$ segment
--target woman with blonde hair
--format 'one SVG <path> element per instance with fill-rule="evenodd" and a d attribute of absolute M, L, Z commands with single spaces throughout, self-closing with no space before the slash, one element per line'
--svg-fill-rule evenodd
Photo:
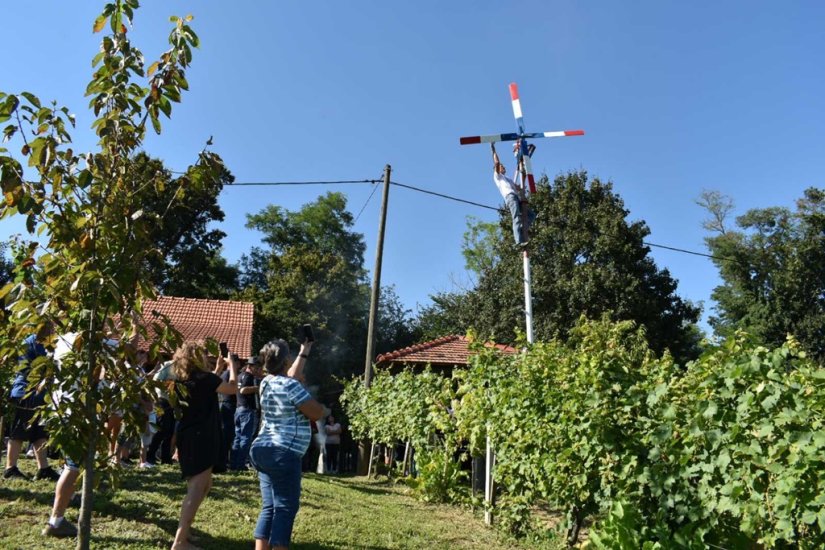
<path fill-rule="evenodd" d="M 219 412 L 217 394 L 234 395 L 237 390 L 237 364 L 229 357 L 229 380 L 225 382 L 209 369 L 207 352 L 202 342 L 186 342 L 176 350 L 172 360 L 172 368 L 175 380 L 175 391 L 182 409 L 182 414 L 176 432 L 179 463 L 183 478 L 187 480 L 187 492 L 182 503 L 180 520 L 172 550 L 197 549 L 190 541 L 191 526 L 200 505 L 210 490 L 212 483 L 212 469 L 218 462 L 220 443 Z M 226 359 L 220 355 L 217 359 L 217 368 L 221 368 Z"/>

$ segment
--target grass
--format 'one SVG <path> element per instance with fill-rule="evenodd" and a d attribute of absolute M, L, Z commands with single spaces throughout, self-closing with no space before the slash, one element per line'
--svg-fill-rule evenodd
<path fill-rule="evenodd" d="M 471 511 L 460 507 L 428 504 L 416 500 L 404 486 L 356 477 L 323 476 L 308 474 L 304 476 L 301 504 L 293 535 L 293 549 L 415 549 L 536 548 L 506 538 L 484 525 L 482 519 Z M 176 467 L 166 466 L 147 471 L 126 470 L 116 491 L 102 490 L 96 495 L 93 525 L 93 549 L 143 549 L 170 548 L 185 487 Z M 194 527 L 201 540 L 197 544 L 206 550 L 249 550 L 252 546 L 252 534 L 260 507 L 258 483 L 253 472 L 215 475 L 213 489 L 198 513 Z M 0 549 L 62 549 L 74 547 L 74 541 L 47 539 L 39 535 L 50 514 L 54 484 L 46 481 L 0 480 Z M 75 522 L 79 510 L 71 507 L 66 517 Z M 21 469 L 32 470 L 31 461 L 21 461 Z"/>

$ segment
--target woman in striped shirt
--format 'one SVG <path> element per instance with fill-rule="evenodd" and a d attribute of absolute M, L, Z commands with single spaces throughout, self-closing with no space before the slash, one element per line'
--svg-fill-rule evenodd
<path fill-rule="evenodd" d="M 288 362 L 289 348 L 285 341 L 277 339 L 269 342 L 261 349 L 260 360 L 267 375 L 260 384 L 260 395 L 262 422 L 259 433 L 250 450 L 250 459 L 258 473 L 262 497 L 262 508 L 254 534 L 256 550 L 285 549 L 289 546 L 295 516 L 298 510 L 301 488 L 301 460 L 309 445 L 311 436 L 310 421 L 321 419 L 325 408 L 310 396 L 302 384 L 304 379 L 303 369 L 313 342 L 308 340 L 303 343 L 298 355 L 290 366 Z"/>

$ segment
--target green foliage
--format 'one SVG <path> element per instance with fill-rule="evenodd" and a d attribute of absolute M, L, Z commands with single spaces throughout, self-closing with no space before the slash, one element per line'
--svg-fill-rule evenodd
<path fill-rule="evenodd" d="M 5 243 L 0 242 L 0 285 L 4 285 L 11 280 L 13 271 L 13 264 L 7 256 L 6 251 L 9 246 Z"/>
<path fill-rule="evenodd" d="M 236 297 L 255 304 L 255 330 L 253 345 L 255 350 L 273 337 L 292 338 L 302 323 L 312 323 L 316 330 L 317 355 L 329 360 L 322 364 L 315 364 L 308 374 L 310 383 L 326 383 L 332 375 L 347 376 L 363 370 L 365 320 L 368 307 L 369 294 L 363 262 L 364 245 L 363 236 L 352 231 L 353 217 L 346 209 L 346 199 L 341 193 L 329 193 L 293 212 L 272 204 L 255 215 L 249 215 L 247 226 L 261 232 L 268 249 L 254 248 L 244 260 L 242 283 L 245 287 Z"/>
<path fill-rule="evenodd" d="M 554 342 L 534 344 L 526 353 L 501 359 L 493 352 L 482 352 L 475 357 L 469 370 L 459 373 L 461 404 L 456 414 L 461 434 L 466 436 L 476 452 L 480 452 L 483 438 L 489 435 L 497 452 L 496 480 L 507 494 L 522 497 L 528 502 L 545 501 L 571 512 L 570 527 L 577 531 L 584 517 L 599 510 L 623 489 L 622 468 L 630 469 L 645 454 L 636 427 L 637 419 L 646 413 L 645 398 L 654 380 L 666 378 L 671 362 L 658 362 L 648 348 L 643 333 L 630 322 L 612 323 L 606 320 L 596 322 L 580 321 L 567 343 Z"/>
<path fill-rule="evenodd" d="M 463 334 L 478 321 L 476 313 L 473 309 L 474 293 L 463 294 L 458 292 L 441 292 L 429 297 L 432 303 L 420 309 L 417 316 L 416 322 L 420 331 L 422 340 L 427 341 L 453 334 Z"/>
<path fill-rule="evenodd" d="M 104 421 L 113 410 L 132 411 L 146 388 L 133 373 L 134 351 L 127 343 L 147 329 L 139 322 L 143 300 L 155 297 L 155 290 L 145 268 L 155 251 L 153 232 L 176 201 L 185 202 L 190 189 L 197 189 L 204 181 L 220 181 L 226 173 L 220 157 L 205 150 L 176 182 L 177 188 L 171 196 L 166 195 L 164 178 L 144 178 L 147 161 L 138 154 L 150 122 L 156 132 L 160 131 L 159 115 L 171 116 L 172 105 L 189 86 L 184 75 L 199 40 L 188 24 L 192 17 L 176 18 L 169 39 L 170 48 L 146 72 L 142 53 L 130 43 L 127 33 L 139 3 L 135 0 L 108 2 L 93 26 L 96 33 L 108 25 L 112 32 L 102 38 L 100 51 L 93 59 L 94 73 L 86 91 L 95 120 L 92 127 L 98 138 L 98 151 L 80 154 L 72 149 L 69 131 L 75 124 L 68 108 L 42 104 L 34 94 L 0 95 L 0 122 L 13 121 L 4 132 L 5 138 L 22 141 L 19 154 L 0 148 L 0 182 L 3 194 L 0 217 L 22 216 L 30 239 L 16 244 L 13 281 L 2 288 L 10 316 L 0 329 L 0 356 L 4 370 L 15 368 L 23 338 L 50 325 L 56 334 L 75 334 L 71 350 L 59 367 L 49 360 L 34 361 L 29 379 L 32 387 L 42 380 L 54 380 L 50 389 L 50 406 L 43 410 L 55 445 L 84 466 L 84 486 L 78 547 L 89 547 L 95 470 L 107 469 L 106 442 L 102 436 Z M 174 348 L 180 336 L 161 320 L 151 354 Z M 156 204 L 161 196 L 169 197 L 167 209 L 144 210 L 145 204 Z M 119 388 L 116 392 L 98 384 L 104 371 L 106 380 Z M 112 334 L 121 340 L 113 347 L 102 343 Z M 24 175 L 24 162 L 32 175 Z M 44 344 L 56 343 L 52 335 Z"/>
<path fill-rule="evenodd" d="M 414 319 L 411 310 L 404 307 L 395 289 L 394 284 L 381 289 L 376 322 L 376 342 L 375 349 L 377 355 L 410 346 L 420 340 L 420 331 Z"/>
<path fill-rule="evenodd" d="M 341 399 L 348 417 L 350 430 L 355 438 L 367 439 L 375 443 L 393 445 L 397 442 L 409 442 L 414 449 L 420 477 L 412 484 L 426 501 L 447 502 L 457 498 L 461 484 L 466 476 L 454 459 L 454 451 L 457 445 L 451 412 L 453 393 L 451 380 L 429 370 L 419 373 L 407 369 L 393 375 L 389 370 L 377 368 L 374 373 L 370 387 L 366 389 L 361 378 L 354 378 L 346 383 Z"/>
<path fill-rule="evenodd" d="M 157 222 L 151 229 L 150 237 L 155 246 L 153 252 L 147 259 L 146 267 L 151 281 L 166 295 L 197 298 L 227 298 L 238 286 L 238 269 L 229 265 L 221 255 L 221 241 L 226 234 L 209 226 L 215 222 L 223 221 L 224 214 L 217 201 L 223 186 L 233 183 L 234 177 L 219 163 L 214 172 L 196 171 L 174 176 L 161 162 L 142 152 L 135 155 L 129 175 L 139 182 L 152 182 L 157 192 L 145 197 L 146 201 L 141 206 L 146 214 L 156 216 Z M 186 201 L 179 200 L 184 191 Z M 206 151 L 204 155 L 215 156 Z"/>
<path fill-rule="evenodd" d="M 603 517 L 591 538 L 596 548 L 701 548 L 711 545 L 727 548 L 821 548 L 825 540 L 825 369 L 809 359 L 794 340 L 774 349 L 761 346 L 752 338 L 739 333 L 684 367 L 678 367 L 667 354 L 659 358 L 650 350 L 643 330 L 630 322 L 611 322 L 606 317 L 598 321 L 580 320 L 567 340 L 526 345 L 522 353 L 507 356 L 476 341 L 469 368 L 457 370 L 439 398 L 417 413 L 414 405 L 426 399 L 422 393 L 431 374 L 377 372 L 375 385 L 366 391 L 357 381 L 350 384 L 344 397 L 355 435 L 385 442 L 412 440 L 440 454 L 418 453 L 421 468 L 433 477 L 426 481 L 447 499 L 461 492 L 442 489 L 454 483 L 443 463 L 465 445 L 478 457 L 489 435 L 496 452 L 495 478 L 499 491 L 495 513 L 500 525 L 514 535 L 530 533 L 535 505 L 547 504 L 568 513 L 568 539 L 572 545 L 586 516 Z M 450 402 L 452 415 L 431 414 Z M 433 434 L 447 434 L 438 445 L 432 445 Z M 433 386 L 424 394 L 437 395 Z"/>
<path fill-rule="evenodd" d="M 369 286 L 364 265 L 365 246 L 362 235 L 352 230 L 353 216 L 347 209 L 346 198 L 341 193 L 328 193 L 294 211 L 271 205 L 248 217 L 248 227 L 260 231 L 267 249 L 255 247 L 242 260 L 241 290 L 234 297 L 255 303 L 255 330 L 252 344 L 256 349 L 273 337 L 293 338 L 302 323 L 312 323 L 316 332 L 315 355 L 324 361 L 314 362 L 307 375 L 309 383 L 319 385 L 323 394 L 334 394 L 339 389 L 335 378 L 348 378 L 354 374 L 363 372 L 369 305 Z M 383 287 L 379 303 L 376 340 L 378 354 L 410 345 L 418 339 L 418 331 L 408 310 L 403 307 L 393 287 Z"/>
<path fill-rule="evenodd" d="M 465 259 L 465 267 L 479 276 L 493 269 L 500 259 L 496 254 L 496 244 L 501 238 L 498 224 L 490 222 L 484 222 L 472 217 L 467 217 L 467 224 L 468 228 L 463 237 L 462 253 Z"/>
<path fill-rule="evenodd" d="M 657 407 L 656 422 L 648 432 L 647 442 L 652 456 L 657 459 L 643 475 L 645 493 L 654 499 L 650 506 L 667 511 L 669 520 L 675 524 L 692 523 L 694 529 L 725 542 L 748 540 L 770 547 L 793 544 L 803 548 L 816 548 L 825 543 L 825 425 L 824 370 L 805 357 L 794 341 L 772 350 L 755 344 L 737 334 L 719 348 L 691 365 L 683 378 L 674 380 L 648 399 Z"/>
<path fill-rule="evenodd" d="M 729 198 L 720 208 L 719 199 L 711 201 L 716 195 L 706 193 L 700 202 L 720 223 L 705 225 L 719 234 L 705 238 L 724 283 L 714 289 L 712 296 L 717 303 L 717 314 L 709 321 L 719 335 L 727 335 L 737 328 L 742 328 L 771 346 L 781 346 L 789 333 L 797 338 L 806 350 L 821 358 L 825 356 L 825 304 L 822 297 L 825 292 L 825 191 L 810 187 L 797 202 L 795 211 L 777 207 L 751 210 L 736 219 L 736 230 L 724 226 L 725 215 L 733 206 Z"/>
<path fill-rule="evenodd" d="M 538 192 L 531 197 L 531 205 L 539 217 L 531 229 L 532 296 L 536 340 L 565 339 L 582 314 L 594 320 L 608 313 L 613 320 L 631 320 L 644 328 L 651 348 L 661 355 L 666 349 L 682 364 L 698 355 L 698 339 L 696 331 L 689 328 L 698 320 L 699 310 L 676 294 L 677 284 L 666 269 L 659 269 L 651 258 L 644 240 L 650 232 L 645 223 L 627 221 L 628 212 L 611 183 L 589 178 L 585 171 L 559 175 L 551 185 L 545 176 L 538 184 Z M 513 248 L 510 233 L 511 218 L 507 212 L 501 212 L 499 237 L 493 240 L 484 224 L 471 225 L 466 238 L 468 265 L 482 267 L 477 287 L 468 293 L 435 303 L 435 310 L 427 311 L 427 324 L 439 324 L 433 318 L 442 315 L 441 325 L 458 326 L 461 334 L 471 327 L 486 338 L 501 342 L 510 341 L 514 327 L 523 327 L 523 269 L 521 256 Z"/>
<path fill-rule="evenodd" d="M 408 481 L 409 485 L 417 490 L 421 499 L 427 502 L 446 503 L 450 502 L 454 503 L 466 500 L 466 491 L 464 486 L 468 478 L 467 472 L 462 470 L 460 462 L 456 461 L 454 456 L 450 449 L 442 447 L 429 448 L 423 446 L 416 451 L 415 459 L 418 465 L 417 477 Z"/>

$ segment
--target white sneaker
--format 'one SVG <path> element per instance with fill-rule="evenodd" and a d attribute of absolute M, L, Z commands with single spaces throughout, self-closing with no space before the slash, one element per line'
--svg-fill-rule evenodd
<path fill-rule="evenodd" d="M 155 467 L 155 465 L 147 462 L 144 462 L 139 464 L 139 469 L 150 469 Z"/>

